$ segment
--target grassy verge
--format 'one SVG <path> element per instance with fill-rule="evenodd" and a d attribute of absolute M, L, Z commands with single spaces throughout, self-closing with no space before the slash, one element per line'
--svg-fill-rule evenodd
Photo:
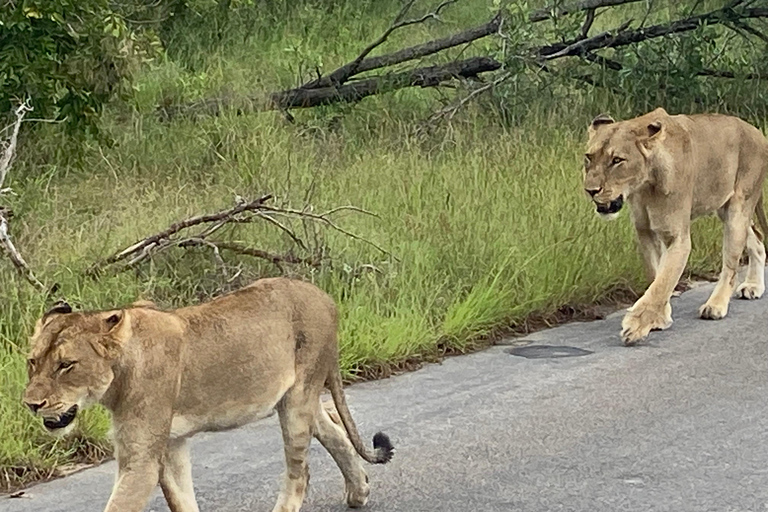
<path fill-rule="evenodd" d="M 255 42 L 205 59 L 186 70 L 169 61 L 147 71 L 138 83 L 134 110 L 117 109 L 106 117 L 103 129 L 116 141 L 112 147 L 88 142 L 75 156 L 53 128 L 43 128 L 34 141 L 26 141 L 10 184 L 19 195 L 14 199 L 14 236 L 32 265 L 47 282 L 60 282 L 62 294 L 82 308 L 110 307 L 146 297 L 170 308 L 201 300 L 221 289 L 222 278 L 214 259 L 204 251 L 167 254 L 136 272 L 89 280 L 81 274 L 90 263 L 182 217 L 231 205 L 234 194 L 252 197 L 268 192 L 299 205 L 311 189 L 313 203 L 319 209 L 350 203 L 378 213 L 379 218 L 350 215 L 340 220 L 346 227 L 390 250 L 399 260 L 388 258 L 370 247 L 329 231 L 324 235 L 335 265 L 319 271 L 295 271 L 333 294 L 341 311 L 342 369 L 349 379 L 378 367 L 433 357 L 441 350 L 470 351 L 476 339 L 535 314 L 548 314 L 564 304 L 592 302 L 617 286 L 642 287 L 641 268 L 626 215 L 614 224 L 600 221 L 581 192 L 580 166 L 585 124 L 597 110 L 631 111 L 621 100 L 547 90 L 533 94 L 524 113 L 510 125 L 499 124 L 498 103 L 481 103 L 468 109 L 450 127 L 417 134 L 413 127 L 437 107 L 435 92 L 405 91 L 356 105 L 300 113 L 292 126 L 273 114 L 237 116 L 159 124 L 151 110 L 166 97 L 191 98 L 224 88 L 244 92 L 293 84 L 292 65 L 319 56 L 343 60 L 388 22 L 384 13 L 369 26 L 341 23 L 348 32 L 331 44 L 324 35 L 341 19 L 337 15 L 305 13 L 271 32 L 254 36 Z M 100 409 L 86 415 L 75 438 L 58 442 L 49 438 L 19 403 L 25 380 L 26 339 L 45 304 L 0 260 L 0 490 L 50 473 L 53 468 L 76 459 L 104 457 L 108 416 Z M 696 223 L 691 270 L 710 271 L 719 259 L 719 233 L 711 219 Z M 241 226 L 229 236 L 255 246 L 275 249 L 288 248 L 288 241 L 259 226 Z M 242 258 L 242 280 L 276 273 L 273 267 Z M 466 24 L 487 18 L 486 7 L 461 13 Z M 356 272 L 361 262 L 376 266 L 378 272 Z"/>

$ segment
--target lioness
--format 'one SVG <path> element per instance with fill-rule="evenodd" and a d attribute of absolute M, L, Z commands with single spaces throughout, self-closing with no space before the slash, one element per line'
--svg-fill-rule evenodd
<path fill-rule="evenodd" d="M 346 482 L 346 501 L 351 508 L 365 505 L 369 492 L 368 478 L 357 455 L 371 463 L 388 463 L 394 452 L 387 435 L 379 433 L 373 438 L 374 452 L 366 451 L 347 407 L 338 365 L 337 313 L 333 300 L 312 284 L 281 278 L 259 280 L 245 288 L 200 305 L 164 312 L 145 302 L 120 310 L 97 312 L 73 312 L 67 304 L 59 304 L 40 318 L 35 328 L 29 360 L 29 380 L 23 400 L 51 432 L 63 433 L 70 430 L 79 410 L 99 401 L 113 413 L 113 440 L 119 470 L 106 512 L 142 512 L 158 482 L 172 512 L 197 512 L 186 439 L 197 432 L 230 429 L 267 416 L 276 407 L 282 430 L 287 469 L 274 512 L 297 512 L 302 505 L 309 480 L 307 457 L 312 436 L 316 437 L 337 462 Z M 321 405 L 320 395 L 325 385 L 329 388 L 344 428 L 339 427 Z"/>
<path fill-rule="evenodd" d="M 764 273 L 766 252 L 751 219 L 756 209 L 763 233 L 768 230 L 762 203 L 762 186 L 768 166 L 768 141 L 757 128 L 737 118 L 723 115 L 670 115 L 661 107 L 649 113 L 627 121 L 617 122 L 604 114 L 595 118 L 589 127 L 589 139 L 584 165 L 584 187 L 602 216 L 613 216 L 628 202 L 640 249 L 651 284 L 645 293 L 628 311 L 622 322 L 622 339 L 626 345 L 634 344 L 648 335 L 650 331 L 666 329 L 672 324 L 670 298 L 687 262 L 691 246 L 690 237 L 691 219 L 715 211 L 724 223 L 723 250 L 723 267 L 714 291 L 698 312 L 703 319 L 721 319 L 727 314 L 730 299 L 734 291 L 739 260 L 746 246 L 749 264 L 745 281 L 737 288 L 738 296 L 747 299 L 758 299 L 765 292 Z"/>

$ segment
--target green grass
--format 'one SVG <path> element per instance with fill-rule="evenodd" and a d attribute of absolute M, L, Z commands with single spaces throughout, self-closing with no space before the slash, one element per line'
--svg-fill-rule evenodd
<path fill-rule="evenodd" d="M 641 290 L 644 283 L 628 217 L 609 224 L 599 220 L 581 191 L 581 158 L 587 121 L 599 110 L 631 115 L 632 103 L 591 92 L 542 90 L 531 93 L 512 124 L 498 122 L 498 101 L 483 100 L 465 110 L 452 124 L 424 134 L 414 128 L 440 105 L 436 91 L 404 91 L 346 106 L 297 113 L 294 125 L 271 113 L 158 123 L 153 114 L 154 106 L 165 99 L 191 99 L 230 90 L 243 95 L 297 84 L 298 62 L 304 62 L 304 79 L 317 58 L 327 59 L 326 68 L 345 61 L 388 23 L 392 4 L 373 2 L 361 8 L 376 9 L 370 23 L 352 22 L 357 11 L 329 13 L 308 4 L 269 32 L 265 24 L 254 26 L 251 40 L 200 56 L 192 68 L 167 60 L 143 71 L 131 109 L 116 106 L 105 116 L 103 129 L 116 143 L 110 146 L 88 142 L 75 158 L 54 127 L 42 127 L 34 139 L 26 139 L 9 183 L 19 195 L 13 199 L 15 240 L 43 280 L 62 284 L 60 293 L 81 308 L 107 308 L 145 298 L 171 308 L 202 300 L 222 289 L 223 279 L 214 259 L 204 250 L 167 253 L 137 271 L 88 279 L 82 273 L 91 263 L 183 217 L 231 206 L 235 193 L 248 198 L 270 192 L 298 207 L 312 188 L 311 203 L 319 210 L 349 203 L 377 213 L 378 217 L 348 214 L 339 219 L 339 224 L 389 250 L 396 259 L 331 230 L 321 234 L 334 263 L 318 271 L 290 269 L 332 293 L 341 311 L 342 370 L 350 378 L 374 367 L 435 356 L 440 349 L 470 350 L 480 336 L 567 303 L 591 302 L 618 285 Z M 0 488 L 46 474 L 58 465 L 86 456 L 99 458 L 109 419 L 100 409 L 89 413 L 73 440 L 53 441 L 22 407 L 27 337 L 46 304 L 0 259 Z M 714 269 L 718 263 L 720 231 L 711 219 L 696 223 L 690 268 L 699 272 Z M 446 17 L 448 26 L 421 27 L 407 36 L 406 44 L 488 18 L 488 3 L 476 1 Z M 266 225 L 242 225 L 225 235 L 263 249 L 286 250 L 291 243 Z M 244 266 L 239 282 L 278 271 L 260 261 L 224 254 L 230 263 Z M 372 264 L 378 271 L 359 271 L 362 264 Z"/>

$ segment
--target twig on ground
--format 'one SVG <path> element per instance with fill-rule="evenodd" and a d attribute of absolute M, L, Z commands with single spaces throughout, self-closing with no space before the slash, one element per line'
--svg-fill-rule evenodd
<path fill-rule="evenodd" d="M 320 214 L 316 214 L 306 210 L 298 210 L 285 207 L 274 207 L 266 204 L 273 196 L 265 195 L 251 202 L 239 200 L 235 206 L 212 214 L 196 216 L 173 224 L 166 229 L 141 240 L 103 260 L 92 265 L 86 272 L 93 277 L 98 276 L 105 268 L 119 264 L 118 271 L 134 267 L 161 252 L 174 248 L 206 247 L 212 249 L 216 261 L 222 268 L 226 268 L 226 264 L 221 254 L 222 250 L 263 259 L 275 265 L 282 271 L 282 263 L 319 267 L 323 262 L 325 251 L 318 246 L 311 251 L 288 224 L 281 222 L 274 217 L 281 216 L 320 223 L 345 235 L 368 244 L 389 255 L 387 251 L 376 244 L 339 226 L 331 217 L 344 210 L 374 216 L 376 215 L 358 207 L 349 205 L 336 207 Z M 235 242 L 210 239 L 212 235 L 227 225 L 256 222 L 259 218 L 275 226 L 288 235 L 299 248 L 313 254 L 308 257 L 297 256 L 291 253 L 279 254 L 248 246 Z M 201 231 L 188 235 L 186 230 L 198 226 L 206 226 Z"/>

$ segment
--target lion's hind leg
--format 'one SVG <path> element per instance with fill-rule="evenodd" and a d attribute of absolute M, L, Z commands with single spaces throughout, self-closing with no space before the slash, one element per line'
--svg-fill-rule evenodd
<path fill-rule="evenodd" d="M 367 502 L 370 490 L 369 482 L 360 457 L 352 445 L 340 420 L 337 416 L 333 406 L 329 404 L 328 409 L 321 407 L 315 421 L 315 436 L 330 454 L 337 464 L 345 479 L 345 491 L 346 501 L 349 507 L 355 508 L 364 506 Z"/>
<path fill-rule="evenodd" d="M 319 413 L 319 401 L 320 389 L 310 390 L 303 388 L 303 382 L 295 385 L 289 390 L 278 404 L 277 408 L 283 437 L 286 466 L 282 488 L 273 512 L 298 512 L 305 498 L 309 483 L 308 455 L 316 418 Z"/>
<path fill-rule="evenodd" d="M 160 484 L 171 512 L 199 512 L 194 493 L 191 470 L 190 456 L 186 440 L 182 439 L 171 439 L 163 461 L 160 476 Z"/>
<path fill-rule="evenodd" d="M 758 299 L 764 294 L 765 288 L 765 274 L 766 250 L 756 233 L 754 225 L 749 228 L 747 240 L 748 268 L 745 280 L 737 289 L 737 297 L 744 299 Z"/>
<path fill-rule="evenodd" d="M 741 256 L 747 243 L 748 232 L 753 232 L 750 228 L 750 214 L 752 210 L 747 208 L 743 202 L 736 202 L 732 200 L 717 213 L 723 221 L 724 226 L 722 256 L 723 264 L 719 279 L 712 293 L 707 301 L 699 310 L 700 317 L 706 319 L 721 319 L 727 315 L 730 299 L 734 292 L 739 262 Z"/>

